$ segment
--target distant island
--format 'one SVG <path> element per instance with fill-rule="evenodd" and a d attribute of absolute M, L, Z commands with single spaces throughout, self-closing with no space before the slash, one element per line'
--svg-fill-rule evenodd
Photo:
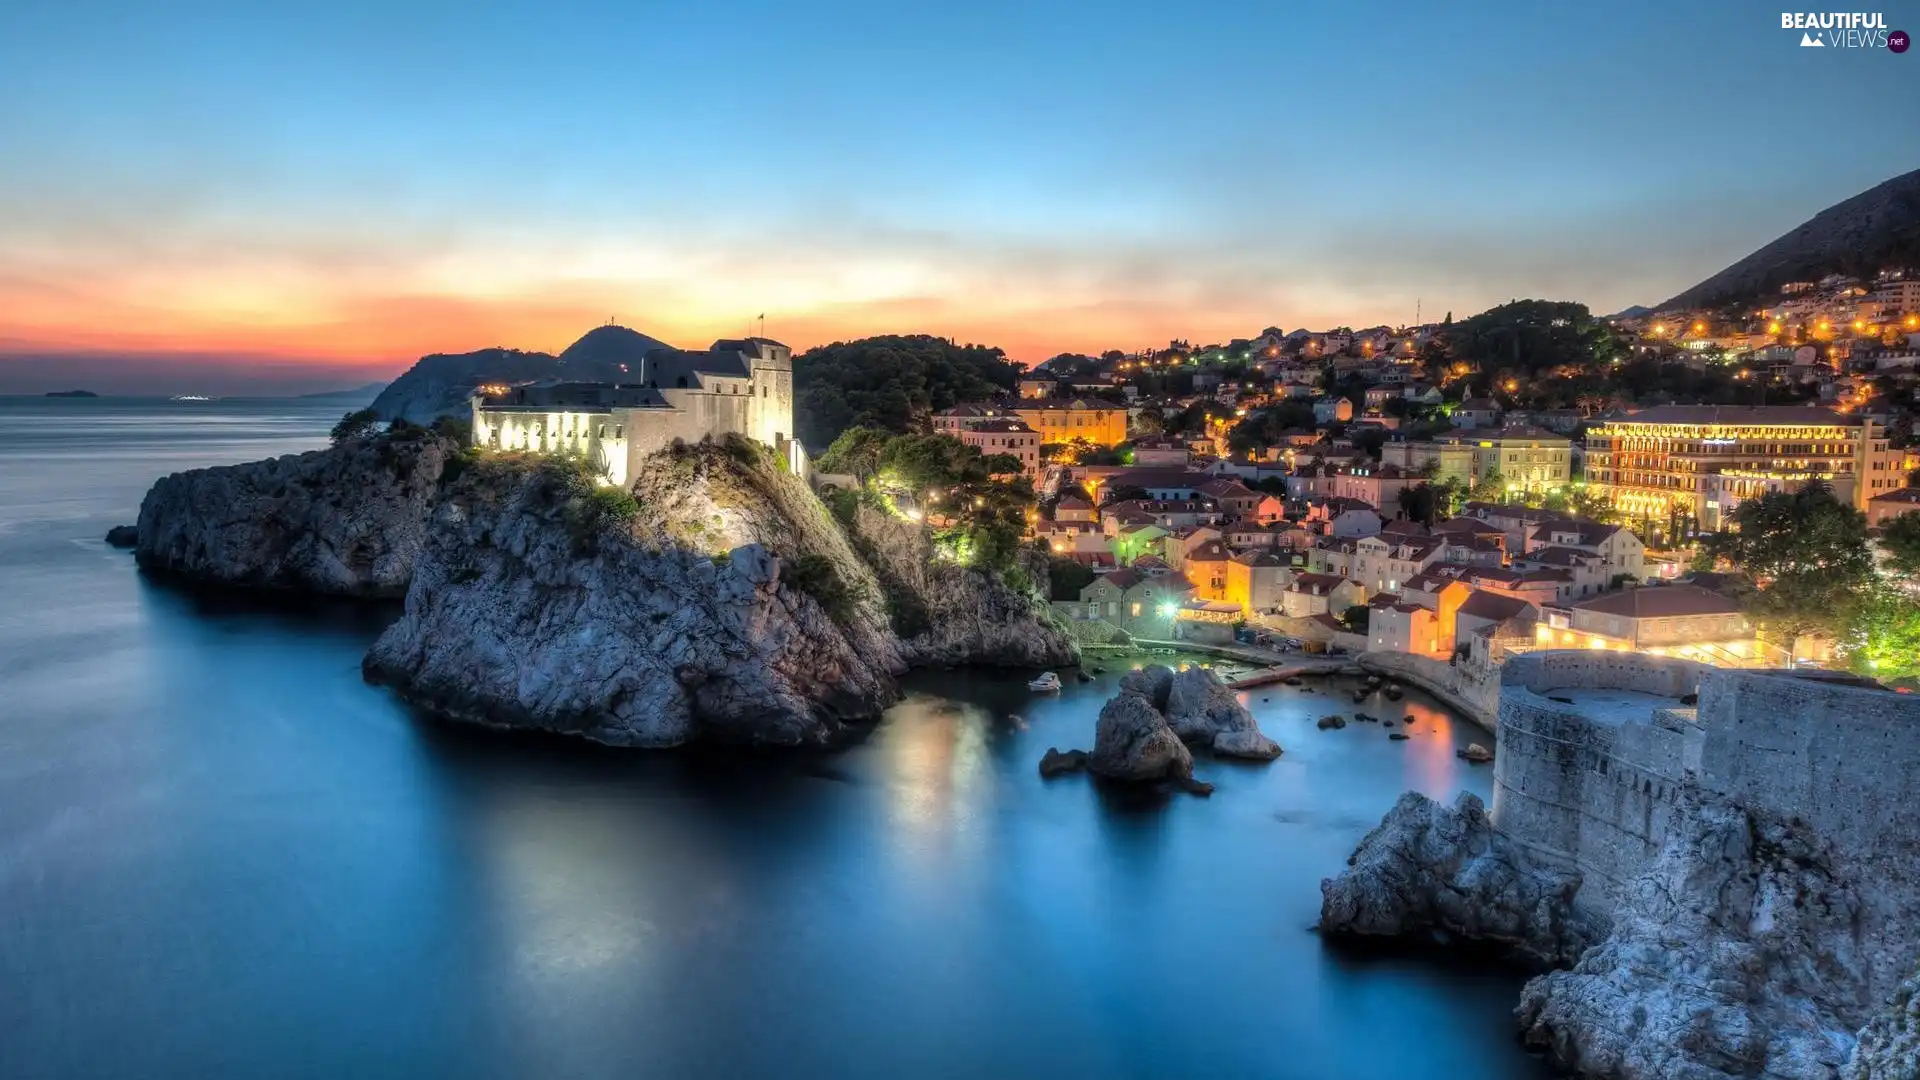
<path fill-rule="evenodd" d="M 51 398 L 96 398 L 101 395 L 91 391 L 80 389 L 75 390 L 48 392 L 44 396 Z"/>

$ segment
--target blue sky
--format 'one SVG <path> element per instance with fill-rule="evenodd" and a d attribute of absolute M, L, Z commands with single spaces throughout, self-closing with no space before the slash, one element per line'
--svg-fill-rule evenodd
<path fill-rule="evenodd" d="M 1410 322 L 1414 311 L 1468 313 L 1519 295 L 1583 300 L 1603 312 L 1672 295 L 1831 203 L 1920 165 L 1920 53 L 1800 49 L 1775 12 L 1749 4 L 1480 5 L 1350 4 L 1299 12 L 1270 4 L 604 4 L 159 4 L 12 2 L 0 13 L 0 351 L 22 356 L 136 355 L 154 365 L 224 364 L 240 378 L 308 378 L 315 365 L 385 371 L 421 352 L 504 344 L 555 349 L 608 315 L 682 344 L 699 344 L 767 311 L 769 332 L 797 343 L 916 329 L 1003 344 L 1021 358 L 1305 326 Z M 1886 13 L 1920 26 L 1920 6 Z"/>

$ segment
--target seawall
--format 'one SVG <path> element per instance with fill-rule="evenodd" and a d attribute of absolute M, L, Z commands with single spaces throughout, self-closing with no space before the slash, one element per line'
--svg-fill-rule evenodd
<path fill-rule="evenodd" d="M 1495 732 L 1501 687 L 1498 673 L 1399 652 L 1373 652 L 1360 654 L 1355 660 L 1363 669 L 1413 686 L 1440 700 L 1489 732 Z"/>

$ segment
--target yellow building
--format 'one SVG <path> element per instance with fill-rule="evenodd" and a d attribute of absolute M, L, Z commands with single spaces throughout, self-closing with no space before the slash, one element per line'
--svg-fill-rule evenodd
<path fill-rule="evenodd" d="M 1889 448 L 1885 431 L 1869 420 L 1809 406 L 1675 406 L 1656 407 L 1588 430 L 1587 476 L 1589 484 L 1629 515 L 1664 515 L 1677 504 L 1691 513 L 1706 531 L 1717 531 L 1740 502 L 1772 490 L 1792 490 L 1815 478 L 1831 485 L 1837 498 L 1864 510 L 1871 498 L 1902 487 L 1901 452 Z"/>
<path fill-rule="evenodd" d="M 1548 491 L 1568 484 L 1571 473 L 1571 439 L 1527 424 L 1485 429 L 1457 429 L 1435 436 L 1436 445 L 1471 449 L 1471 483 L 1480 483 L 1497 474 L 1504 479 L 1510 491 Z M 1443 454 L 1439 458 L 1444 476 L 1448 464 Z"/>
<path fill-rule="evenodd" d="M 1067 443 L 1079 438 L 1099 447 L 1112 447 L 1127 439 L 1128 412 L 1124 406 L 1092 397 L 1041 401 L 1022 400 L 1012 407 L 1013 412 L 1039 435 L 1042 444 Z"/>

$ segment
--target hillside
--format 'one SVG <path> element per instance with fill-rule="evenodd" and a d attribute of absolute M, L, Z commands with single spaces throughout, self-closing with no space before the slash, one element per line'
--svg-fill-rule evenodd
<path fill-rule="evenodd" d="M 461 354 L 434 354 L 422 358 L 378 395 L 370 407 L 384 420 L 402 419 L 426 425 L 443 416 L 464 414 L 473 387 L 490 382 L 516 384 L 542 380 L 619 382 L 652 349 L 668 347 L 656 339 L 624 327 L 607 325 L 590 330 L 558 356 L 546 353 L 497 348 Z"/>
<path fill-rule="evenodd" d="M 1783 283 L 1818 279 L 1832 272 L 1866 276 L 1891 265 L 1920 266 L 1920 169 L 1890 180 L 1827 209 L 1763 247 L 1702 282 L 1658 306 L 1660 310 L 1705 307 L 1760 298 L 1776 292 Z"/>

